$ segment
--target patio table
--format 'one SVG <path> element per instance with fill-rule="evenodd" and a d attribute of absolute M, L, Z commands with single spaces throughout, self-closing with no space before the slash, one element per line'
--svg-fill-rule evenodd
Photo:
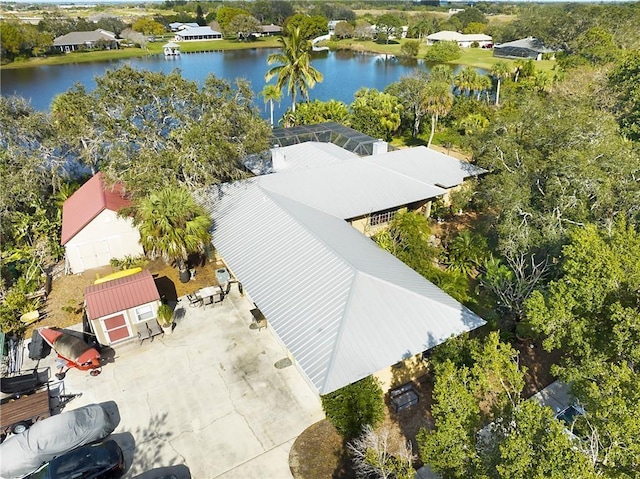
<path fill-rule="evenodd" d="M 202 299 L 205 306 L 210 304 L 212 305 L 216 302 L 220 302 L 224 298 L 223 293 L 220 287 L 216 286 L 209 286 L 199 290 L 196 294 Z"/>

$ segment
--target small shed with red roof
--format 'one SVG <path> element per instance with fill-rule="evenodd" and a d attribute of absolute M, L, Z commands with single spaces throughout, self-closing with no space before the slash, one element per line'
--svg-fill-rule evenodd
<path fill-rule="evenodd" d="M 87 317 L 99 343 L 105 345 L 123 342 L 137 337 L 139 331 L 145 331 L 147 323 L 157 322 L 157 314 L 160 298 L 153 276 L 147 269 L 136 274 L 95 285 L 88 286 L 85 290 L 85 306 Z"/>
<path fill-rule="evenodd" d="M 118 210 L 131 205 L 130 201 L 124 197 L 121 185 L 117 185 L 111 189 L 105 188 L 103 173 L 98 173 L 66 200 L 63 206 L 61 244 L 65 247 L 66 265 L 67 272 L 78 273 L 97 267 L 108 265 L 111 259 L 143 255 L 144 251 L 140 243 L 140 235 L 131 218 L 122 218 L 117 215 Z"/>

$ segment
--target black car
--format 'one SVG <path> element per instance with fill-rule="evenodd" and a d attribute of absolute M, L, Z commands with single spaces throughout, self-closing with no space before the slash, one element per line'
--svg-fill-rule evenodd
<path fill-rule="evenodd" d="M 113 439 L 100 443 L 83 446 L 57 457 L 29 476 L 28 479 L 105 479 L 119 477 L 124 473 L 124 460 L 122 450 Z"/>

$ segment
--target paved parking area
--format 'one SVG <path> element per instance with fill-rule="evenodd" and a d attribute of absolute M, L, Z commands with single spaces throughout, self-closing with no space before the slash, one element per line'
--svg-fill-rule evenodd
<path fill-rule="evenodd" d="M 191 475 L 195 479 L 218 478 L 291 478 L 288 465 L 289 452 L 296 437 L 306 428 L 324 417 L 319 399 L 294 365 L 279 370 L 273 365 L 287 354 L 268 330 L 250 330 L 252 305 L 234 289 L 224 301 L 212 307 L 191 308 L 183 297 L 176 309 L 180 317 L 172 334 L 139 344 L 136 340 L 115 348 L 115 353 L 96 378 L 87 373 L 71 369 L 63 382 L 67 393 L 83 393 L 66 407 L 71 409 L 95 402 L 116 401 L 122 420 L 112 437 L 124 448 L 128 469 L 125 477 L 151 479 L 169 471 L 181 476 Z M 54 353 L 40 363 L 54 361 Z"/>

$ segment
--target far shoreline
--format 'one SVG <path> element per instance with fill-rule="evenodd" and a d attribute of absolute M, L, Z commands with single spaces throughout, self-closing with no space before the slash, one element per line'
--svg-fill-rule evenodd
<path fill-rule="evenodd" d="M 1 65 L 0 70 L 11 70 L 45 66 L 95 62 L 159 55 L 163 54 L 162 46 L 166 41 L 150 43 L 147 49 L 135 48 L 125 48 L 117 50 L 76 52 L 45 57 L 33 58 Z M 220 40 L 189 42 L 180 42 L 180 51 L 185 54 L 216 51 L 227 51 L 251 49 L 279 48 L 278 37 L 262 37 L 254 41 L 246 42 L 234 40 Z M 328 45 L 331 51 L 347 50 L 366 53 L 391 55 L 400 57 L 400 48 L 403 41 L 386 44 L 379 44 L 371 40 L 365 41 L 342 40 L 336 41 L 324 42 L 318 45 Z M 492 65 L 499 61 L 513 62 L 505 59 L 493 57 L 492 50 L 476 48 L 463 48 L 461 58 L 446 63 L 453 65 L 461 65 L 490 70 Z M 538 69 L 548 71 L 553 68 L 556 62 L 549 60 L 535 62 Z M 412 59 L 422 59 L 427 49 L 426 43 L 422 43 L 418 55 Z"/>

